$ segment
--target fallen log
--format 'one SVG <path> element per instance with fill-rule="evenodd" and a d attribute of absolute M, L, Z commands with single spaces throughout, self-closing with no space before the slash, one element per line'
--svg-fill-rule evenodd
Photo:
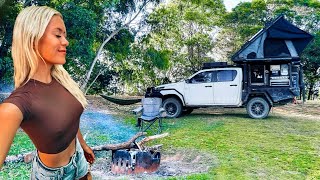
<path fill-rule="evenodd" d="M 140 141 L 138 142 L 137 143 L 138 146 L 143 147 L 144 144 L 150 141 L 161 138 L 165 137 L 169 135 L 169 133 L 165 133 L 163 134 L 155 135 L 147 137 L 146 137 Z"/>
<path fill-rule="evenodd" d="M 93 151 L 112 150 L 125 149 L 129 149 L 134 147 L 134 143 L 136 139 L 146 134 L 147 133 L 141 132 L 139 132 L 128 141 L 123 143 L 115 144 L 108 144 L 96 146 L 92 148 Z"/>
<path fill-rule="evenodd" d="M 151 136 L 145 138 L 138 142 L 135 142 L 137 138 L 138 138 L 146 134 L 145 132 L 140 132 L 138 133 L 128 141 L 123 143 L 115 144 L 108 144 L 96 146 L 91 149 L 94 151 L 110 150 L 127 149 L 133 148 L 137 146 L 140 150 L 144 150 L 145 149 L 144 144 L 152 140 L 153 140 L 165 137 L 169 135 L 169 133 L 167 133 Z"/>
<path fill-rule="evenodd" d="M 165 137 L 169 135 L 168 133 L 161 134 L 147 137 L 138 142 L 135 142 L 137 138 L 138 138 L 147 134 L 144 132 L 139 132 L 129 140 L 127 142 L 116 144 L 109 144 L 101 145 L 93 147 L 92 148 L 93 151 L 101 151 L 106 150 L 106 151 L 110 150 L 127 149 L 134 148 L 138 147 L 140 150 L 153 149 L 158 149 L 163 145 L 157 145 L 150 147 L 145 147 L 144 144 L 152 140 Z M 4 162 L 5 164 L 8 163 L 14 163 L 21 162 L 30 163 L 33 159 L 35 154 L 34 150 L 33 152 L 29 152 L 21 154 L 7 156 Z"/>

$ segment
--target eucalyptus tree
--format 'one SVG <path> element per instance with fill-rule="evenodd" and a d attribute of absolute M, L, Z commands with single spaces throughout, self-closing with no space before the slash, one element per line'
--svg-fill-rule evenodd
<path fill-rule="evenodd" d="M 147 20 L 147 22 L 150 26 L 150 32 L 141 40 L 140 47 L 145 50 L 152 49 L 156 50 L 159 52 L 166 52 L 166 59 L 170 59 L 167 66 L 168 69 L 154 69 L 160 71 L 156 74 L 165 81 L 174 81 L 180 78 L 184 78 L 200 68 L 203 62 L 209 61 L 210 58 L 208 54 L 214 45 L 213 38 L 213 32 L 219 22 L 219 18 L 225 11 L 222 1 L 211 0 L 197 1 L 196 0 L 192 1 L 183 0 L 183 1 L 174 0 L 164 4 L 158 8 L 151 14 Z"/>
<path fill-rule="evenodd" d="M 238 49 L 239 49 L 242 44 L 262 28 L 266 22 L 268 22 L 271 18 L 268 12 L 267 3 L 263 0 L 254 0 L 251 2 L 242 2 L 234 8 L 232 10 L 230 13 L 226 13 L 224 17 L 221 22 L 221 26 L 223 27 L 223 31 L 221 31 L 219 40 L 220 42 L 224 39 L 228 39 L 225 44 L 219 43 L 224 46 L 219 48 L 227 49 L 226 56 L 230 57 L 230 55 Z"/>
<path fill-rule="evenodd" d="M 110 19 L 111 21 L 106 20 L 105 25 L 109 25 L 109 29 L 106 31 L 107 35 L 103 38 L 102 42 L 96 52 L 95 58 L 93 60 L 90 67 L 85 76 L 84 80 L 81 84 L 81 88 L 86 92 L 88 91 L 87 85 L 89 81 L 95 66 L 99 59 L 103 59 L 109 63 L 110 58 L 106 57 L 102 54 L 109 54 L 105 50 L 105 45 L 117 34 L 122 30 L 126 29 L 132 31 L 131 26 L 132 22 L 138 17 L 141 19 L 149 13 L 146 10 L 146 9 L 150 3 L 153 7 L 160 2 L 158 0 L 121 0 L 114 2 L 113 6 L 108 9 L 106 9 L 105 13 L 112 18 Z M 96 79 L 98 78 L 93 78 Z"/>

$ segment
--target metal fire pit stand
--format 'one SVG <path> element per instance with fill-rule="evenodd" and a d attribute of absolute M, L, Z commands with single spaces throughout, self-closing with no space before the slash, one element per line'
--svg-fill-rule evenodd
<path fill-rule="evenodd" d="M 160 164 L 160 161 L 161 157 L 160 152 L 149 150 L 145 151 L 145 150 L 134 149 L 128 150 L 120 149 L 122 150 L 116 150 L 112 151 L 112 160 L 111 171 L 115 174 L 132 174 L 145 173 L 149 173 L 153 172 L 157 170 Z"/>

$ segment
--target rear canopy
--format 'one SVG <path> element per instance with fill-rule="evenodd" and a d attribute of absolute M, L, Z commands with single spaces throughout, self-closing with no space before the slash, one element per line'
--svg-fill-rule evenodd
<path fill-rule="evenodd" d="M 232 57 L 233 62 L 268 60 L 268 61 L 288 59 L 295 59 L 299 58 L 301 54 L 304 49 L 313 38 L 313 36 L 306 32 L 300 29 L 286 20 L 282 14 L 274 20 L 263 28 L 241 47 L 241 49 L 235 53 Z"/>

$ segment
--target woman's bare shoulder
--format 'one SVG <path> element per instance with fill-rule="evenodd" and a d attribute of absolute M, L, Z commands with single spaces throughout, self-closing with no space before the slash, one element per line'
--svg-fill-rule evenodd
<path fill-rule="evenodd" d="M 13 120 L 22 121 L 23 117 L 23 115 L 21 111 L 15 104 L 11 103 L 4 103 L 0 104 L 0 121 L 4 119 L 9 119 Z"/>

